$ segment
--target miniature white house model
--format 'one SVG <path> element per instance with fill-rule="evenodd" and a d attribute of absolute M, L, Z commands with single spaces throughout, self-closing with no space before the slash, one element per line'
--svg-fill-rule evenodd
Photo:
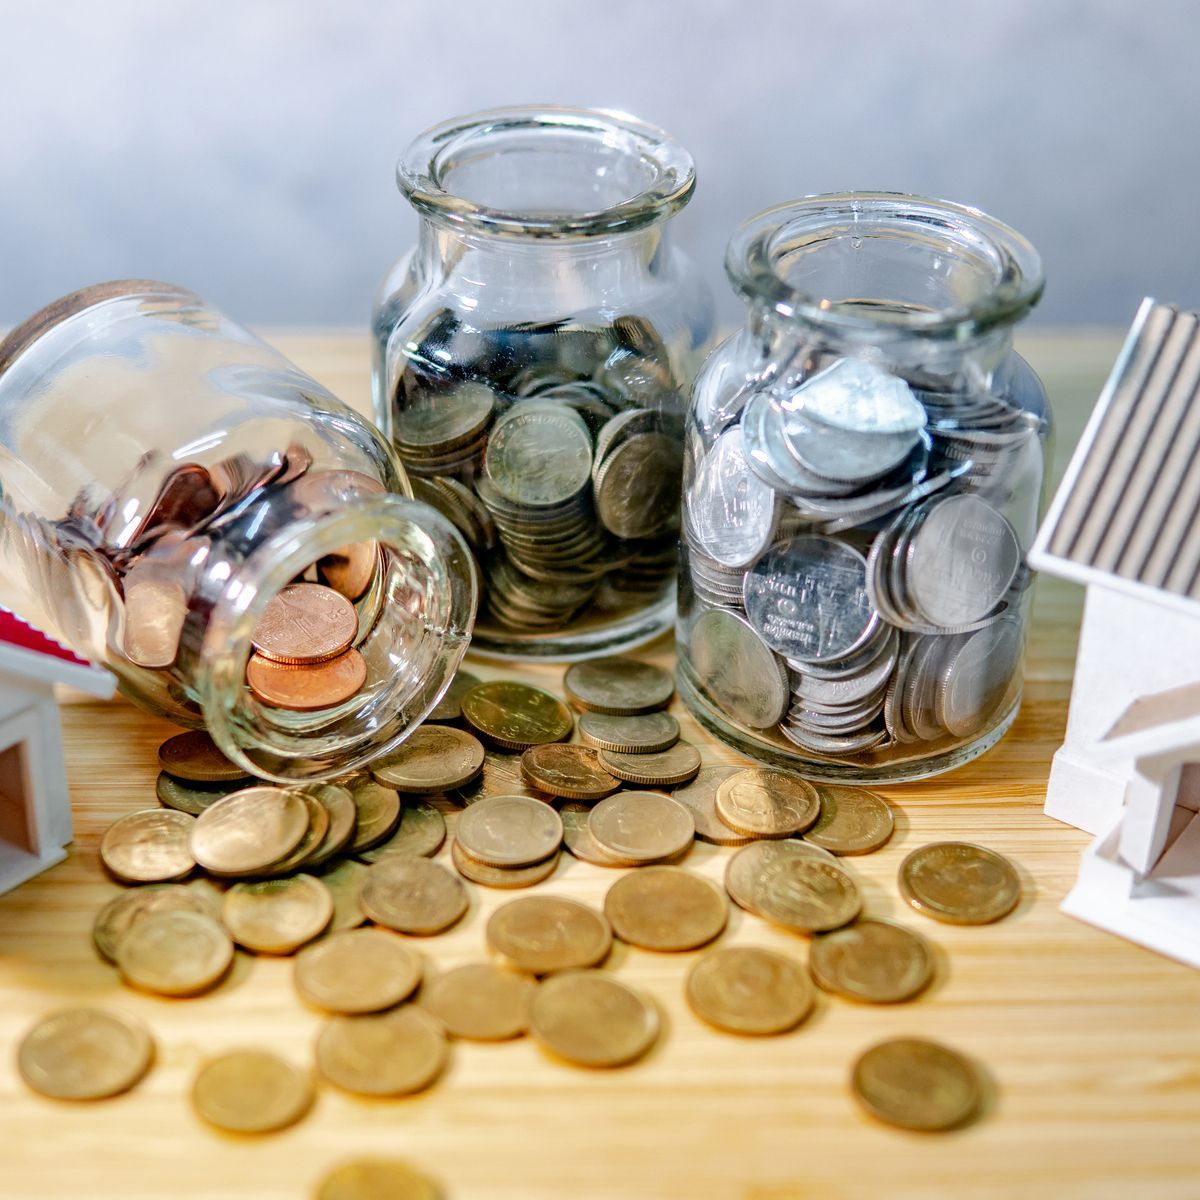
<path fill-rule="evenodd" d="M 1045 813 L 1095 834 L 1063 911 L 1195 966 L 1200 966 L 1200 378 L 1200 316 L 1147 300 L 1142 305 L 1029 556 L 1035 569 L 1085 584 L 1086 600 L 1065 741 L 1053 760 Z"/>
<path fill-rule="evenodd" d="M 104 699 L 112 694 L 115 681 L 109 673 L 91 665 L 8 610 L 0 607 L 0 894 L 9 890 L 65 857 L 65 847 L 71 840 L 71 811 L 63 756 L 59 713 L 53 690 L 55 682 L 66 684 Z"/>

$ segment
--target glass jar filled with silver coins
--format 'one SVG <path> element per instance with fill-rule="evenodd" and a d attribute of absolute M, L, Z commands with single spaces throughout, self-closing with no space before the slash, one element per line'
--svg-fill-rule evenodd
<path fill-rule="evenodd" d="M 320 779 L 343 773 L 396 746 L 439 701 L 467 646 L 476 600 L 473 562 L 458 532 L 441 514 L 413 500 L 402 466 L 377 430 L 275 351 L 185 289 L 163 283 L 124 281 L 94 286 L 55 302 L 0 341 L 0 556 L 8 601 L 80 653 L 112 670 L 130 700 L 183 725 L 206 728 L 237 771 L 281 780 Z"/>
<path fill-rule="evenodd" d="M 741 226 L 728 247 L 726 272 L 750 308 L 746 326 L 713 351 L 695 383 L 686 437 L 678 640 L 680 693 L 699 719 L 726 742 L 767 761 L 796 764 L 814 779 L 897 781 L 945 772 L 983 752 L 1009 728 L 1019 704 L 1031 579 L 1025 558 L 1038 518 L 1049 417 L 1044 388 L 1012 346 L 1012 328 L 1040 298 L 1043 280 L 1038 255 L 1020 234 L 972 208 L 893 193 L 853 193 L 812 197 L 767 211 Z"/>
<path fill-rule="evenodd" d="M 673 616 L 685 394 L 712 336 L 712 304 L 708 290 L 668 237 L 668 219 L 690 200 L 695 180 L 692 159 L 668 134 L 625 115 L 575 109 L 511 108 L 449 120 L 416 138 L 398 165 L 399 187 L 421 218 L 417 245 L 384 279 L 374 312 L 374 399 L 377 420 L 404 461 L 416 497 L 439 510 L 459 528 L 478 560 L 483 593 L 472 648 L 490 656 L 578 658 L 631 647 L 669 628 Z"/>

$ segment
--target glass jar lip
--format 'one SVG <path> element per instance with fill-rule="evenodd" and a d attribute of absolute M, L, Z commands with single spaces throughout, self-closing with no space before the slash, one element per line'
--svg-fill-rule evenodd
<path fill-rule="evenodd" d="M 966 338 L 1018 321 L 1039 301 L 1045 285 L 1040 255 L 1023 235 L 979 209 L 939 199 L 898 192 L 856 191 L 811 195 L 764 210 L 743 223 L 729 240 L 725 260 L 726 273 L 736 291 L 749 303 L 764 306 L 789 319 L 798 319 L 845 332 L 875 332 L 885 329 L 936 337 Z M 978 246 L 996 265 L 990 287 L 967 302 L 930 310 L 871 309 L 807 292 L 785 279 L 776 268 L 776 249 L 782 237 L 816 238 L 835 224 L 853 223 L 865 217 L 909 222 L 943 230 L 957 241 Z"/>
<path fill-rule="evenodd" d="M 672 215 L 688 203 L 696 186 L 693 157 L 664 130 L 619 111 L 561 106 L 533 105 L 494 108 L 443 121 L 417 136 L 396 165 L 398 187 L 417 211 L 442 223 L 470 231 L 502 236 L 576 238 L 637 230 Z M 612 148 L 622 142 L 654 171 L 649 185 L 615 205 L 587 213 L 494 209 L 455 193 L 443 184 L 447 158 L 470 141 L 481 145 L 495 134 L 523 128 L 566 129 L 591 136 Z"/>

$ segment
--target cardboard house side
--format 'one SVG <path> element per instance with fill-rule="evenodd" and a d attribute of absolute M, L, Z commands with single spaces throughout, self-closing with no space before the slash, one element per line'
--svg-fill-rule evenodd
<path fill-rule="evenodd" d="M 8 891 L 65 857 L 65 848 L 72 838 L 71 809 L 63 754 L 60 716 L 54 692 L 56 682 L 77 688 L 103 699 L 112 695 L 115 682 L 110 674 L 86 662 L 9 611 L 0 608 L 0 893 Z"/>

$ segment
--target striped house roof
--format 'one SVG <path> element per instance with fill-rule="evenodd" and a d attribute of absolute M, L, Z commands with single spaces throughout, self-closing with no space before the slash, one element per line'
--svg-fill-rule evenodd
<path fill-rule="evenodd" d="M 1200 315 L 1147 299 L 1142 304 L 1028 557 L 1036 569 L 1082 582 L 1142 593 L 1172 606 L 1193 608 L 1200 599 Z"/>
<path fill-rule="evenodd" d="M 7 608 L 0 606 L 0 672 L 71 686 L 101 698 L 108 698 L 114 692 L 115 681 L 109 672 L 80 657 L 71 650 Z"/>

